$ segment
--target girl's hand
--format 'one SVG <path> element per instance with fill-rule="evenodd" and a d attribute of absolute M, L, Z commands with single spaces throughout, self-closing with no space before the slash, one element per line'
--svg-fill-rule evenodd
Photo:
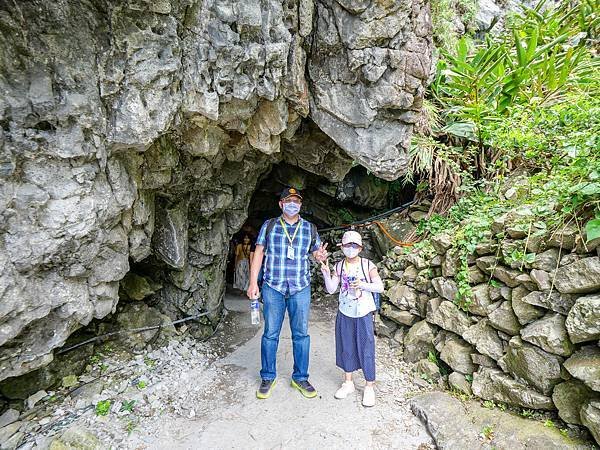
<path fill-rule="evenodd" d="M 350 287 L 355 290 L 360 288 L 360 280 L 355 280 L 350 283 Z"/>
<path fill-rule="evenodd" d="M 329 277 L 330 273 L 330 269 L 328 263 L 328 259 L 327 257 L 324 261 L 320 261 L 322 271 L 328 275 Z"/>
<path fill-rule="evenodd" d="M 326 249 L 327 249 L 328 243 L 324 243 L 314 252 L 314 256 L 316 260 L 322 264 L 328 257 L 328 253 Z"/>

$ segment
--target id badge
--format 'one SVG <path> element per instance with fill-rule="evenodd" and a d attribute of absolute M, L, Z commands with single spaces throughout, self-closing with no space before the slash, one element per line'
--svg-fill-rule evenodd
<path fill-rule="evenodd" d="M 295 258 L 294 249 L 292 246 L 288 246 L 287 254 L 287 258 L 293 260 Z"/>

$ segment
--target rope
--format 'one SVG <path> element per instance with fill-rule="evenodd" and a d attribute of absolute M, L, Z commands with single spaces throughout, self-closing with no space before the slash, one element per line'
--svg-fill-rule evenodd
<path fill-rule="evenodd" d="M 409 247 L 415 244 L 411 242 L 405 242 L 397 239 L 392 236 L 383 223 L 378 220 L 389 216 L 394 213 L 398 212 L 405 209 L 415 202 L 414 200 L 400 206 L 374 216 L 349 224 L 344 224 L 334 227 L 317 230 L 320 232 L 325 232 L 349 228 L 360 228 L 369 226 L 373 224 L 377 225 L 385 236 L 396 245 L 404 247 Z"/>
<path fill-rule="evenodd" d="M 66 348 L 58 350 L 55 354 L 62 354 L 93 342 L 109 337 L 129 333 L 138 333 L 168 326 L 173 326 L 177 324 L 197 319 L 201 317 L 206 316 L 217 310 L 216 308 L 196 315 L 190 316 L 165 324 L 129 329 L 115 331 L 91 338 Z"/>
<path fill-rule="evenodd" d="M 377 225 L 388 239 L 389 239 L 395 244 L 399 246 L 407 247 L 411 247 L 415 244 L 411 242 L 406 242 L 398 240 L 393 237 L 382 223 L 378 221 L 376 221 L 372 222 Z"/>
<path fill-rule="evenodd" d="M 366 226 L 376 220 L 384 218 L 394 213 L 398 212 L 407 208 L 415 202 L 414 200 L 400 206 L 368 218 L 348 224 L 343 224 L 339 226 L 327 228 L 318 229 L 319 232 L 325 232 L 344 229 L 349 227 Z"/>

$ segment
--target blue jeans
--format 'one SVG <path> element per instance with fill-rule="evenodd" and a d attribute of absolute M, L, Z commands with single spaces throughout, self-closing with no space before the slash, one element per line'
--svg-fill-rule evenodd
<path fill-rule="evenodd" d="M 309 376 L 308 372 L 310 343 L 310 337 L 308 333 L 308 327 L 311 292 L 310 285 L 295 294 L 286 296 L 270 287 L 265 283 L 262 288 L 264 319 L 264 330 L 261 343 L 261 359 L 262 367 L 260 374 L 262 379 L 272 380 L 276 378 L 276 359 L 280 333 L 286 310 L 287 308 L 292 336 L 294 364 L 292 379 L 296 381 L 302 381 L 307 380 Z"/>

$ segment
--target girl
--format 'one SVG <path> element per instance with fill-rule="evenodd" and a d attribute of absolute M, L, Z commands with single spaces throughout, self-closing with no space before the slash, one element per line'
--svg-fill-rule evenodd
<path fill-rule="evenodd" d="M 244 235 L 242 243 L 236 245 L 235 256 L 235 265 L 234 288 L 238 289 L 244 292 L 248 289 L 249 283 L 250 268 L 249 264 L 253 255 L 253 251 L 250 239 L 248 235 Z"/>
<path fill-rule="evenodd" d="M 380 293 L 384 291 L 383 283 L 374 264 L 369 260 L 358 256 L 363 247 L 360 234 L 354 231 L 347 231 L 343 236 L 341 245 L 345 258 L 336 264 L 332 276 L 328 264 L 328 260 L 321 262 L 326 289 L 331 295 L 335 292 L 341 279 L 341 285 L 339 297 L 339 308 L 336 319 L 335 337 L 336 341 L 336 365 L 345 371 L 344 381 L 335 394 L 335 398 L 342 399 L 356 390 L 352 378 L 352 372 L 361 368 L 367 383 L 364 390 L 362 402 L 363 406 L 374 406 L 375 402 L 374 384 L 375 378 L 375 345 L 373 325 L 373 313 L 376 309 L 372 293 L 376 292 Z"/>

